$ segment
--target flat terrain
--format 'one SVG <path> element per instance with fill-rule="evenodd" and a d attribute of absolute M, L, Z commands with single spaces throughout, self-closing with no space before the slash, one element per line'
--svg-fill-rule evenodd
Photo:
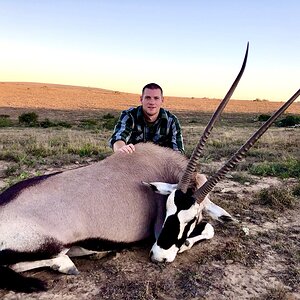
<path fill-rule="evenodd" d="M 83 109 L 95 109 L 118 110 L 126 109 L 131 106 L 136 106 L 139 102 L 139 96 L 135 94 L 130 94 L 117 91 L 113 91 L 95 88 L 34 83 L 20 83 L 0 82 L 0 107 L 31 108 L 62 109 L 70 109 L 74 110 Z M 219 99 L 196 98 L 165 97 L 165 108 L 177 111 L 195 111 L 210 112 L 214 110 L 220 101 Z M 280 106 L 280 102 L 260 101 L 231 100 L 225 110 L 225 112 L 236 113 L 263 113 L 272 112 Z M 300 114 L 300 101 L 292 105 L 288 110 L 289 113 Z M 291 91 L 291 96 L 295 91 Z M 284 102 L 289 99 L 283 99 Z"/>

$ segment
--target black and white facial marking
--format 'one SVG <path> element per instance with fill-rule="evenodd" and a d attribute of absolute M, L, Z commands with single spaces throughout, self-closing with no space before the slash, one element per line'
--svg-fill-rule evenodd
<path fill-rule="evenodd" d="M 166 206 L 166 216 L 161 233 L 152 248 L 150 254 L 151 260 L 155 262 L 172 262 L 175 258 L 180 248 L 184 243 L 197 224 L 200 207 L 190 193 L 184 194 L 179 190 L 175 190 L 169 195 Z"/>

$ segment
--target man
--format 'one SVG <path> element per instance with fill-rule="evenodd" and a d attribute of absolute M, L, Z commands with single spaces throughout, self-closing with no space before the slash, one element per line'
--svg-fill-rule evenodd
<path fill-rule="evenodd" d="M 180 124 L 176 116 L 161 107 L 164 100 L 162 88 L 157 83 L 149 83 L 143 88 L 141 97 L 140 98 L 141 106 L 140 106 L 123 111 L 115 127 L 114 132 L 109 142 L 114 152 L 120 151 L 126 153 L 131 153 L 135 151 L 135 147 L 134 145 L 140 142 L 147 142 L 149 141 L 162 146 L 171 148 L 177 151 L 184 152 L 184 148 Z"/>

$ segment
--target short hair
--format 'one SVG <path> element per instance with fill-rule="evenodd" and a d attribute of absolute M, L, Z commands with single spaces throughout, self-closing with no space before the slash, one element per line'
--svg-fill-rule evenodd
<path fill-rule="evenodd" d="M 158 89 L 160 90 L 162 95 L 163 95 L 163 91 L 162 89 L 158 84 L 154 83 L 150 83 L 146 85 L 145 85 L 142 90 L 142 95 L 147 87 L 147 89 Z"/>

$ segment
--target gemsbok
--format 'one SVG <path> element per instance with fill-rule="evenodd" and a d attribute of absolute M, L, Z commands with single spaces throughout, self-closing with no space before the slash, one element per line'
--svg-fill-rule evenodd
<path fill-rule="evenodd" d="M 67 171 L 32 178 L 18 183 L 5 190 L 0 196 L 0 288 L 28 292 L 44 290 L 46 286 L 44 282 L 36 278 L 23 276 L 20 272 L 35 268 L 48 266 L 67 274 L 75 274 L 79 272 L 69 257 L 93 254 L 105 244 L 125 246 L 132 243 L 154 237 L 156 240 L 150 252 L 150 259 L 155 262 L 172 262 L 177 254 L 189 249 L 198 241 L 212 238 L 214 234 L 213 227 L 208 223 L 202 221 L 202 212 L 206 211 L 212 218 L 223 221 L 232 220 L 230 214 L 209 200 L 208 194 L 227 172 L 233 168 L 260 137 L 300 94 L 300 89 L 267 121 L 253 135 L 216 174 L 207 180 L 205 176 L 196 172 L 196 165 L 206 141 L 215 123 L 231 97 L 245 69 L 248 53 L 248 44 L 242 67 L 236 79 L 209 122 L 190 159 L 175 151 L 149 143 L 136 144 L 136 152 L 130 154 L 116 153 L 101 161 L 91 165 Z"/>

